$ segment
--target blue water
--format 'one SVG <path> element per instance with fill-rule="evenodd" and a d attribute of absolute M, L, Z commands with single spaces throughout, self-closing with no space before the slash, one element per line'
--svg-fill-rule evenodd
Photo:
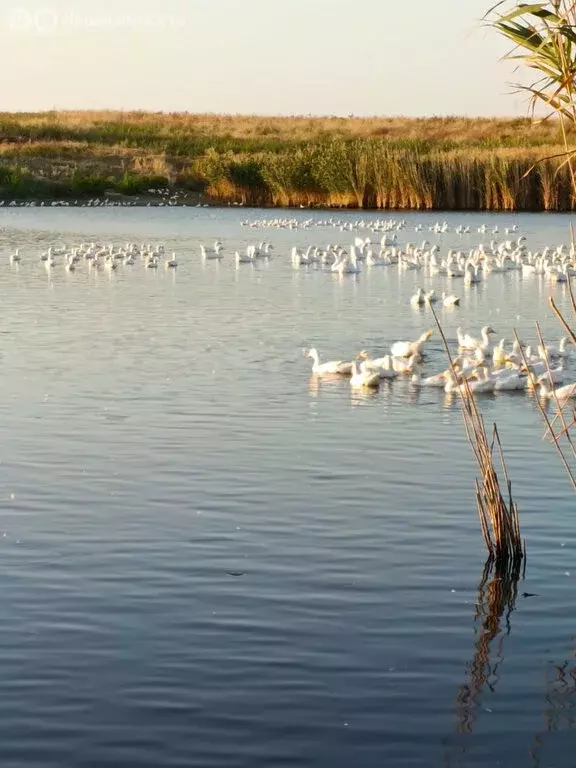
<path fill-rule="evenodd" d="M 353 234 L 328 229 L 247 231 L 239 222 L 276 213 L 230 209 L 17 209 L 0 211 L 0 372 L 3 396 L 0 402 L 0 761 L 3 768 L 82 766 L 316 767 L 437 766 L 574 766 L 576 624 L 572 616 L 576 571 L 574 494 L 529 396 L 504 394 L 482 398 L 486 423 L 498 420 L 528 551 L 526 579 L 518 584 L 518 597 L 499 600 L 494 579 L 478 594 L 485 558 L 472 492 L 475 470 L 457 404 L 438 390 L 414 391 L 407 381 L 388 383 L 375 395 L 351 394 L 347 381 L 315 383 L 302 351 L 315 344 L 326 358 L 348 358 L 363 348 L 385 352 L 392 342 L 417 336 L 434 322 L 429 313 L 412 311 L 408 299 L 417 287 L 459 290 L 463 307 L 440 313 L 449 339 L 459 324 L 474 332 L 487 322 L 510 340 L 514 326 L 525 340 L 535 341 L 534 320 L 540 320 L 547 339 L 556 342 L 561 333 L 546 303 L 550 292 L 567 309 L 567 289 L 516 273 L 496 275 L 469 291 L 433 278 L 380 268 L 340 281 L 318 270 L 292 270 L 289 254 L 292 244 L 349 242 Z M 117 273 L 65 272 L 61 262 L 48 276 L 38 256 L 49 245 L 88 241 L 163 241 L 181 262 L 176 272 L 145 270 L 140 263 Z M 568 219 L 562 216 L 450 214 L 449 224 L 517 223 L 532 247 L 569 241 Z M 411 214 L 401 239 L 470 245 L 490 236 L 413 233 L 414 222 L 432 223 L 437 215 Z M 263 238 L 276 245 L 270 263 L 236 269 L 231 253 Z M 219 236 L 226 246 L 223 262 L 202 264 L 197 245 Z M 431 344 L 430 371 L 440 370 L 445 360 L 436 334 Z M 9 266 L 8 254 L 19 245 L 24 259 L 19 268 Z"/>

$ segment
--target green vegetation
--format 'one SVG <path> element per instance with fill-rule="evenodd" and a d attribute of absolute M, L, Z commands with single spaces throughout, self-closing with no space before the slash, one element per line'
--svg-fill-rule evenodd
<path fill-rule="evenodd" d="M 0 113 L 0 197 L 98 197 L 112 192 L 128 195 L 146 195 L 149 189 L 174 188 L 201 194 L 215 203 L 241 202 L 248 205 L 287 206 L 331 206 L 404 209 L 572 210 L 576 205 L 565 156 L 563 131 L 558 119 L 540 123 L 527 119 L 403 118 L 291 118 L 178 114 L 91 112 L 50 112 L 42 113 Z"/>

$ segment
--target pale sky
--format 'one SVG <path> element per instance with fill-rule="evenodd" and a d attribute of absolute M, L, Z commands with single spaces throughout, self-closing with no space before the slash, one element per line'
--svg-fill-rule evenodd
<path fill-rule="evenodd" d="M 507 48 L 494 32 L 483 28 L 480 19 L 495 0 L 262 0 L 20 0 L 1 0 L 0 11 L 0 110 L 91 109 L 139 109 L 172 111 L 278 114 L 399 115 L 423 116 L 448 114 L 483 115 L 526 114 L 526 101 L 510 94 L 511 64 L 498 61 Z"/>

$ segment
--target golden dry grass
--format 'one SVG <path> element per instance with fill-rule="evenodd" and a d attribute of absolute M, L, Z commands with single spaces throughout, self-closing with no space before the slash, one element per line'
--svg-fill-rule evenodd
<path fill-rule="evenodd" d="M 559 142 L 561 138 L 557 123 L 553 121 L 535 122 L 527 118 L 471 118 L 459 116 L 423 118 L 389 117 L 352 117 L 271 116 L 243 115 L 106 111 L 50 111 L 37 113 L 0 113 L 0 121 L 15 121 L 24 126 L 43 126 L 56 124 L 71 128 L 92 128 L 113 123 L 135 126 L 152 125 L 161 130 L 174 130 L 218 137 L 227 136 L 238 139 L 262 138 L 291 141 L 305 141 L 328 135 L 355 138 L 382 138 L 405 141 L 410 140 L 441 142 L 472 143 L 485 142 L 540 143 Z"/>

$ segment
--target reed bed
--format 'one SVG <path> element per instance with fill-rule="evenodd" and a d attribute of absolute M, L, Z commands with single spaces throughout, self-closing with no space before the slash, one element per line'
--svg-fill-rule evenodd
<path fill-rule="evenodd" d="M 39 185 L 23 183 L 49 179 L 63 195 L 78 193 L 74 178 L 90 176 L 95 190 L 116 189 L 126 173 L 201 192 L 209 202 L 270 206 L 303 206 L 417 210 L 569 211 L 576 208 L 569 170 L 563 162 L 562 134 L 554 120 L 543 125 L 525 119 L 507 120 L 448 118 L 413 120 L 402 118 L 273 118 L 215 115 L 159 115 L 144 113 L 79 113 L 0 114 L 0 162 L 6 171 L 0 184 L 0 194 L 21 196 Z M 127 187 L 144 189 L 148 181 Z M 9 180 L 19 177 L 17 185 Z"/>

